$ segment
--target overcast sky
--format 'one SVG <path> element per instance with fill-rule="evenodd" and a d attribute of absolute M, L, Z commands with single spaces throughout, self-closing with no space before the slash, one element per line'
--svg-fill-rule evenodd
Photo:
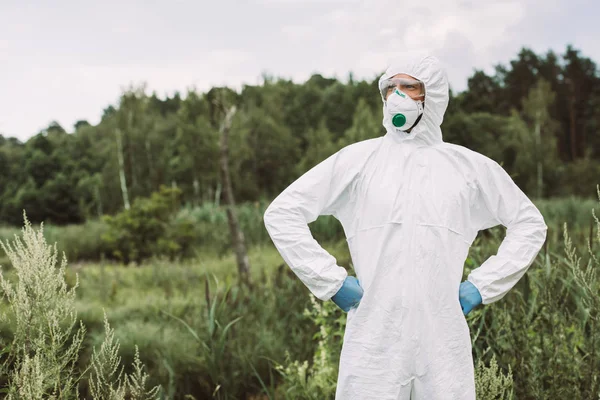
<path fill-rule="evenodd" d="M 70 132 L 75 121 L 85 119 L 94 124 L 98 123 L 103 109 L 116 102 L 122 89 L 132 83 L 147 82 L 148 92 L 155 90 L 161 96 L 193 87 L 203 91 L 215 84 L 237 87 L 242 83 L 258 84 L 262 72 L 302 82 L 315 72 L 345 79 L 351 70 L 358 78 L 373 78 L 385 69 L 387 60 L 405 50 L 424 49 L 438 55 L 446 65 L 453 90 L 463 90 L 474 67 L 490 71 L 494 64 L 508 62 L 524 45 L 541 54 L 550 49 L 562 54 L 569 43 L 600 64 L 600 2 L 592 0 L 439 0 L 405 2 L 389 0 L 231 0 L 95 1 L 54 0 L 50 1 L 0 0 L 0 133 L 24 139 L 35 134 L 55 119 Z"/>

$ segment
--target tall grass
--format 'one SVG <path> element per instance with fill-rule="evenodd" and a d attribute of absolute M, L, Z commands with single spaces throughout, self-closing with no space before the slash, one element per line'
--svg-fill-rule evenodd
<path fill-rule="evenodd" d="M 5 326 L 10 326 L 11 330 L 2 334 L 2 363 L 0 367 L 0 379 L 4 384 L 3 391 L 8 399 L 70 399 L 79 397 L 79 383 L 86 378 L 88 368 L 81 370 L 76 368 L 86 331 L 84 325 L 78 320 L 75 308 L 75 299 L 78 280 L 70 287 L 65 279 L 67 260 L 63 257 L 59 267 L 57 247 L 47 246 L 42 227 L 36 231 L 26 218 L 21 237 L 16 236 L 14 241 L 0 244 L 12 263 L 13 271 L 12 280 L 0 272 L 0 286 L 6 305 L 2 318 Z M 105 317 L 106 336 L 99 352 L 93 351 L 91 362 L 92 373 L 89 378 L 92 389 L 92 399 L 155 399 L 159 388 L 145 389 L 147 376 L 143 371 L 143 365 L 137 356 L 133 374 L 123 374 L 121 364 L 117 354 L 119 345 L 115 342 L 108 322 Z M 121 372 L 114 374 L 121 367 Z"/>
<path fill-rule="evenodd" d="M 111 256 L 114 250 L 101 238 L 108 230 L 106 223 L 100 220 L 91 220 L 81 225 L 51 226 L 45 226 L 45 236 L 50 243 L 57 243 L 59 252 L 65 252 L 70 263 L 86 261 L 100 261 Z M 175 218 L 178 222 L 189 221 L 193 226 L 193 246 L 198 256 L 210 253 L 224 256 L 228 254 L 230 247 L 229 230 L 225 208 L 212 203 L 207 203 L 196 208 L 186 207 L 181 209 Z M 271 241 L 264 227 L 263 216 L 267 203 L 251 203 L 239 205 L 237 211 L 240 225 L 250 246 L 269 245 Z M 339 222 L 332 217 L 322 217 L 310 225 L 312 232 L 317 240 L 327 242 L 343 240 L 343 230 Z M 20 230 L 12 227 L 0 227 L 0 240 L 9 240 Z M 8 265 L 8 259 L 0 257 L 0 262 Z"/>
<path fill-rule="evenodd" d="M 77 296 L 73 302 L 74 311 L 87 330 L 75 361 L 74 374 L 81 377 L 79 388 L 82 396 L 91 396 L 91 366 L 107 337 L 117 343 L 125 374 L 135 374 L 136 350 L 140 361 L 146 368 L 145 387 L 161 386 L 157 396 L 165 399 L 194 398 L 236 399 L 262 395 L 268 398 L 330 398 L 335 382 L 345 316 L 330 302 L 317 302 L 282 260 L 272 245 L 261 243 L 260 206 L 245 205 L 247 213 L 242 219 L 257 240 L 250 249 L 254 292 L 237 285 L 234 255 L 224 250 L 220 253 L 211 245 L 209 228 L 205 228 L 206 248 L 195 259 L 176 263 L 155 259 L 139 268 L 127 268 L 106 262 L 73 265 L 64 269 L 63 278 L 68 290 L 76 289 Z M 598 296 L 597 255 L 600 246 L 599 225 L 587 208 L 587 217 L 580 215 L 580 207 L 569 200 L 560 205 L 539 205 L 550 227 L 547 243 L 529 271 L 500 302 L 476 308 L 468 317 L 477 369 L 478 398 L 593 399 L 599 396 Z M 504 235 L 504 228 L 498 227 L 481 233 L 471 248 L 464 275 L 495 253 Z M 325 221 L 310 227 L 331 240 L 319 240 L 352 274 L 350 258 L 345 240 L 335 240 L 339 233 Z M 203 226 L 226 224 L 218 208 L 182 210 L 181 218 L 192 218 L 187 213 L 195 213 Z M 0 321 L 1 337 L 13 337 L 18 327 L 13 320 Z M 6 272 L 5 278 L 16 283 L 18 267 Z M 29 363 L 27 375 L 42 370 L 34 363 Z M 569 220 L 567 226 L 555 224 L 553 218 Z M 104 313 L 111 324 L 108 332 Z M 13 364 L 6 364 L 7 370 L 14 370 Z"/>
<path fill-rule="evenodd" d="M 101 239 L 100 239 L 107 229 L 107 225 L 103 222 L 98 220 L 90 220 L 84 224 L 78 225 L 57 226 L 51 225 L 44 225 L 44 236 L 48 243 L 56 244 L 58 253 L 61 254 L 64 252 L 71 263 L 78 260 L 101 260 L 104 254 L 108 254 L 108 249 Z M 0 240 L 5 241 L 10 241 L 14 239 L 14 236 L 20 234 L 21 228 L 0 226 Z M 10 260 L 5 254 L 0 254 L 0 264 L 7 266 Z"/>
<path fill-rule="evenodd" d="M 165 398 L 179 399 L 191 394 L 196 398 L 236 399 L 262 390 L 259 378 L 271 383 L 269 376 L 273 375 L 271 359 L 280 360 L 280 355 L 292 346 L 291 354 L 295 357 L 308 357 L 314 347 L 311 343 L 312 329 L 306 325 L 301 313 L 310 301 L 305 288 L 284 265 L 279 269 L 280 262 L 274 249 L 253 249 L 250 254 L 254 266 L 261 260 L 272 267 L 254 271 L 256 291 L 250 292 L 237 286 L 234 257 L 209 258 L 202 262 L 178 265 L 156 263 L 137 269 L 114 266 L 89 266 L 80 270 L 81 280 L 80 314 L 85 324 L 97 328 L 93 341 L 98 341 L 100 308 L 105 307 L 115 327 L 115 336 L 121 344 L 121 353 L 126 361 L 133 356 L 134 343 L 138 345 L 142 359 L 148 367 L 151 384 L 163 386 Z M 106 288 L 115 288 L 107 295 L 103 293 Z M 105 282 L 99 282 L 100 275 Z"/>
<path fill-rule="evenodd" d="M 103 234 L 107 232 L 108 228 L 105 222 L 98 220 L 91 220 L 82 225 L 56 226 L 45 226 L 45 236 L 50 243 L 57 243 L 59 252 L 65 252 L 70 263 L 88 261 L 100 261 L 110 256 L 114 249 L 101 239 Z M 175 218 L 180 222 L 191 222 L 193 229 L 193 246 L 197 256 L 203 256 L 207 254 L 228 255 L 230 247 L 228 223 L 225 208 L 215 203 L 206 203 L 197 207 L 183 207 Z M 594 200 L 572 197 L 537 200 L 536 204 L 544 216 L 549 227 L 549 242 L 558 242 L 562 240 L 562 223 L 568 223 L 573 235 L 578 236 L 575 241 L 584 242 L 594 233 L 595 225 L 589 211 L 595 204 Z M 263 201 L 238 205 L 237 212 L 241 227 L 250 246 L 270 245 L 271 241 L 264 227 L 263 215 L 268 203 Z M 344 234 L 342 226 L 333 216 L 319 218 L 309 226 L 313 235 L 318 242 L 334 242 L 344 240 Z M 0 240 L 10 240 L 19 229 L 0 226 Z M 0 255 L 0 262 L 7 264 L 8 260 Z"/>

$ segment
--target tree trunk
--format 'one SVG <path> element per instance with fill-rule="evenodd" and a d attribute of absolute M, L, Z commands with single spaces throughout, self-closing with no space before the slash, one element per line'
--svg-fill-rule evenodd
<path fill-rule="evenodd" d="M 576 102 L 573 84 L 572 80 L 568 80 L 569 94 L 569 109 L 570 131 L 570 140 L 571 160 L 574 161 L 578 158 L 577 144 L 576 116 L 575 109 L 575 102 Z"/>
<path fill-rule="evenodd" d="M 194 176 L 193 183 L 194 198 L 193 202 L 195 207 L 199 206 L 201 202 L 200 195 L 200 187 L 198 179 L 195 177 Z M 195 171 L 194 174 L 195 176 Z"/>
<path fill-rule="evenodd" d="M 116 129 L 117 147 L 117 153 L 119 168 L 119 172 L 120 182 L 123 200 L 125 209 L 128 210 L 130 209 L 129 197 L 124 167 L 124 163 L 123 148 L 121 132 L 119 128 Z"/>
<path fill-rule="evenodd" d="M 214 197 L 214 203 L 216 207 L 219 207 L 220 203 L 222 186 L 221 187 L 221 182 L 218 182 L 215 190 Z"/>
<path fill-rule="evenodd" d="M 195 154 L 195 151 L 192 151 L 192 167 L 193 189 L 193 202 L 194 206 L 198 206 L 203 202 L 200 198 L 200 186 L 198 176 L 198 168 Z M 198 148 L 194 142 L 194 146 L 192 147 L 194 150 Z"/>
<path fill-rule="evenodd" d="M 94 193 L 96 200 L 96 204 L 97 208 L 96 209 L 97 213 L 97 217 L 100 219 L 102 217 L 103 213 L 102 200 L 100 192 L 99 184 L 95 184 L 97 185 L 94 185 Z"/>
<path fill-rule="evenodd" d="M 229 167 L 228 138 L 232 120 L 236 112 L 236 107 L 232 106 L 227 112 L 220 129 L 220 169 L 226 207 L 232 243 L 236 256 L 240 281 L 248 287 L 251 287 L 250 274 L 250 264 L 245 243 L 244 234 L 240 228 L 235 209 L 235 204 L 230 176 Z"/>
<path fill-rule="evenodd" d="M 535 131 L 536 150 L 537 174 L 537 195 L 538 199 L 541 199 L 543 195 L 543 178 L 542 151 L 541 128 L 541 112 L 539 109 L 536 114 Z"/>
<path fill-rule="evenodd" d="M 148 137 L 148 133 L 146 133 L 145 142 L 145 146 L 147 158 L 148 166 L 148 188 L 150 193 L 154 190 L 156 186 L 155 185 L 154 167 L 151 150 L 152 152 L 150 141 Z"/>
<path fill-rule="evenodd" d="M 137 173 L 136 175 L 137 166 L 136 159 L 135 161 L 136 146 L 132 143 L 130 141 L 133 136 L 133 114 L 131 111 L 128 113 L 128 117 L 127 134 L 126 138 L 127 140 L 126 145 L 128 150 L 127 155 L 128 155 L 129 167 L 131 182 L 131 187 L 133 197 L 140 194 L 138 186 Z"/>

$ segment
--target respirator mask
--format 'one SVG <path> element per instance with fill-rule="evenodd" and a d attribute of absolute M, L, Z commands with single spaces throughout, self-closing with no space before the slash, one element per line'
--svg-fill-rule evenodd
<path fill-rule="evenodd" d="M 385 104 L 385 114 L 384 118 L 396 129 L 403 131 L 408 131 L 416 125 L 422 116 L 424 107 L 423 100 L 425 95 L 424 86 L 422 82 L 418 80 L 406 78 L 391 78 L 382 81 L 379 86 L 380 92 Z"/>

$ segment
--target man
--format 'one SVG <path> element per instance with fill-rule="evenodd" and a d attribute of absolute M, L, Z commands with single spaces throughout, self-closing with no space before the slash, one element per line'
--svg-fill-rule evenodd
<path fill-rule="evenodd" d="M 422 400 L 475 399 L 474 372 L 470 334 L 464 315 L 480 303 L 485 305 L 500 300 L 517 282 L 533 262 L 545 240 L 547 227 L 541 214 L 500 165 L 488 157 L 460 146 L 444 142 L 440 128 L 449 98 L 447 78 L 436 57 L 427 56 L 393 62 L 379 81 L 383 104 L 385 136 L 350 144 L 320 163 L 295 181 L 276 198 L 264 213 L 265 225 L 275 245 L 288 265 L 316 297 L 324 301 L 331 299 L 348 313 L 340 360 L 336 400 Z M 333 215 L 342 223 L 358 279 L 349 276 L 344 268 L 314 240 L 307 225 L 320 215 Z M 464 263 L 477 232 L 500 224 L 507 228 L 507 233 L 497 252 L 469 274 L 466 282 L 461 283 Z"/>

